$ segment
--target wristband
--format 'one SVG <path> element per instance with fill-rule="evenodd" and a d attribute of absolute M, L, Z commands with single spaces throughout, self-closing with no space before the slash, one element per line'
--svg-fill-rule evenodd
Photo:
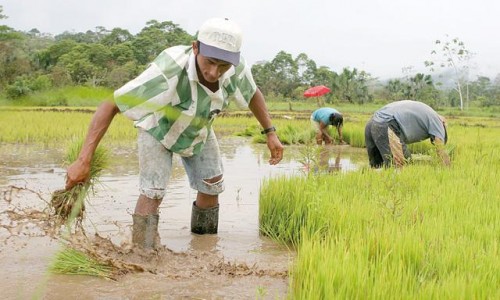
<path fill-rule="evenodd" d="M 276 130 L 277 129 L 273 126 L 270 127 L 265 129 L 261 131 L 261 134 L 266 134 L 270 132 L 275 132 Z"/>

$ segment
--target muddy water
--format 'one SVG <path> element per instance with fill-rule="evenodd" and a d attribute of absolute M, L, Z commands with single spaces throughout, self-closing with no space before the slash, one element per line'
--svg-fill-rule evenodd
<path fill-rule="evenodd" d="M 22 299 L 30 298 L 53 299 L 240 299 L 257 298 L 280 299 L 285 298 L 288 286 L 287 272 L 295 254 L 258 234 L 258 194 L 262 179 L 285 174 L 300 174 L 315 170 L 315 166 L 303 166 L 304 147 L 287 147 L 284 161 L 276 166 L 269 166 L 267 148 L 263 145 L 255 145 L 242 138 L 224 138 L 220 141 L 225 169 L 226 191 L 220 195 L 220 211 L 219 234 L 209 236 L 192 235 L 189 230 L 191 207 L 197 193 L 190 189 L 180 159 L 174 162 L 175 169 L 168 186 L 169 191 L 161 206 L 159 227 L 162 244 L 167 250 L 146 262 L 155 272 L 129 273 L 115 281 L 86 276 L 56 275 L 47 273 L 47 268 L 60 246 L 59 242 L 48 237 L 34 216 L 45 208 L 51 192 L 64 186 L 65 170 L 61 166 L 64 147 L 57 148 L 23 145 L 0 145 L 0 254 L 1 298 Z M 130 239 L 131 216 L 138 196 L 138 183 L 136 150 L 134 146 L 126 147 L 111 147 L 113 161 L 101 179 L 102 185 L 98 187 L 87 208 L 84 226 L 90 235 L 96 232 L 112 241 L 115 245 L 126 245 Z M 353 149 L 347 146 L 332 146 L 322 153 L 320 160 L 327 171 L 345 173 L 367 163 L 363 149 Z M 12 220 L 12 216 L 5 211 L 17 211 L 18 220 Z"/>

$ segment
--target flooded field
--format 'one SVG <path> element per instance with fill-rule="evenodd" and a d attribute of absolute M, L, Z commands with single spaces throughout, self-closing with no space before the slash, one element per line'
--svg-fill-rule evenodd
<path fill-rule="evenodd" d="M 258 212 L 259 189 L 262 179 L 274 176 L 300 174 L 314 170 L 313 166 L 304 166 L 304 147 L 287 147 L 283 162 L 276 166 L 269 166 L 267 148 L 263 145 L 250 144 L 247 139 L 230 137 L 220 139 L 225 171 L 226 191 L 220 195 L 220 214 L 219 231 L 217 235 L 200 236 L 189 233 L 191 206 L 197 192 L 190 189 L 180 160 L 175 161 L 175 168 L 160 210 L 160 237 L 165 249 L 152 257 L 127 253 L 122 255 L 134 255 L 149 272 L 133 273 L 120 277 L 115 281 L 95 277 L 49 274 L 47 268 L 61 244 L 48 235 L 37 216 L 42 215 L 52 192 L 64 186 L 65 169 L 61 164 L 65 149 L 26 145 L 0 145 L 0 253 L 2 298 L 15 299 L 37 298 L 48 299 L 69 299 L 74 298 L 97 299 L 245 299 L 254 298 L 281 299 L 286 296 L 288 285 L 288 270 L 295 253 L 259 235 Z M 96 233 L 112 242 L 119 249 L 126 249 L 131 237 L 132 214 L 138 195 L 138 166 L 135 145 L 110 148 L 112 161 L 101 180 L 102 184 L 87 205 L 84 227 L 90 236 Z M 320 156 L 320 163 L 330 172 L 346 172 L 367 164 L 365 150 L 342 146 L 331 146 Z"/>

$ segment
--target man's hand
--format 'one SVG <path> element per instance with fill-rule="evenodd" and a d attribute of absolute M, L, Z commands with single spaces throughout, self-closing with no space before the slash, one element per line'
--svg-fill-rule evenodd
<path fill-rule="evenodd" d="M 265 103 L 264 98 L 260 90 L 258 87 L 255 93 L 250 101 L 249 106 L 250 109 L 260 124 L 264 128 L 270 128 L 272 125 L 271 119 Z M 269 161 L 270 165 L 275 165 L 281 161 L 283 156 L 283 146 L 279 140 L 274 130 L 266 134 L 267 140 L 267 145 L 271 152 L 271 157 Z"/>
<path fill-rule="evenodd" d="M 451 162 L 450 158 L 445 149 L 444 143 L 441 139 L 437 138 L 436 137 L 434 142 L 438 156 L 441 158 L 443 165 L 447 166 L 447 167 L 451 166 Z"/>
<path fill-rule="evenodd" d="M 97 109 L 91 121 L 86 138 L 77 160 L 70 165 L 67 170 L 66 185 L 66 190 L 70 189 L 75 185 L 89 180 L 91 160 L 98 145 L 108 128 L 115 115 L 119 112 L 119 108 L 113 101 L 109 100 L 110 101 L 104 101 Z"/>
<path fill-rule="evenodd" d="M 333 138 L 326 133 L 323 133 L 322 136 L 322 138 L 326 145 L 333 144 Z"/>
<path fill-rule="evenodd" d="M 86 163 L 82 161 L 78 159 L 70 165 L 67 170 L 66 183 L 66 187 L 65 185 L 66 190 L 68 190 L 80 183 L 85 182 L 89 179 L 90 175 L 90 163 Z"/>
<path fill-rule="evenodd" d="M 278 164 L 281 161 L 283 157 L 283 152 L 284 148 L 275 132 L 271 132 L 267 134 L 267 145 L 271 153 L 271 157 L 268 162 L 272 165 Z"/>

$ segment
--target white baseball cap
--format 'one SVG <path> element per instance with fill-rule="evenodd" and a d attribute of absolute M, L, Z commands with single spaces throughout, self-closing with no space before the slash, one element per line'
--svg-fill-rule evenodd
<path fill-rule="evenodd" d="M 226 18 L 213 18 L 206 21 L 200 28 L 198 32 L 197 39 L 199 42 L 199 52 L 201 55 L 225 61 L 237 66 L 240 60 L 240 50 L 242 42 L 242 32 L 238 25 L 232 21 Z"/>

